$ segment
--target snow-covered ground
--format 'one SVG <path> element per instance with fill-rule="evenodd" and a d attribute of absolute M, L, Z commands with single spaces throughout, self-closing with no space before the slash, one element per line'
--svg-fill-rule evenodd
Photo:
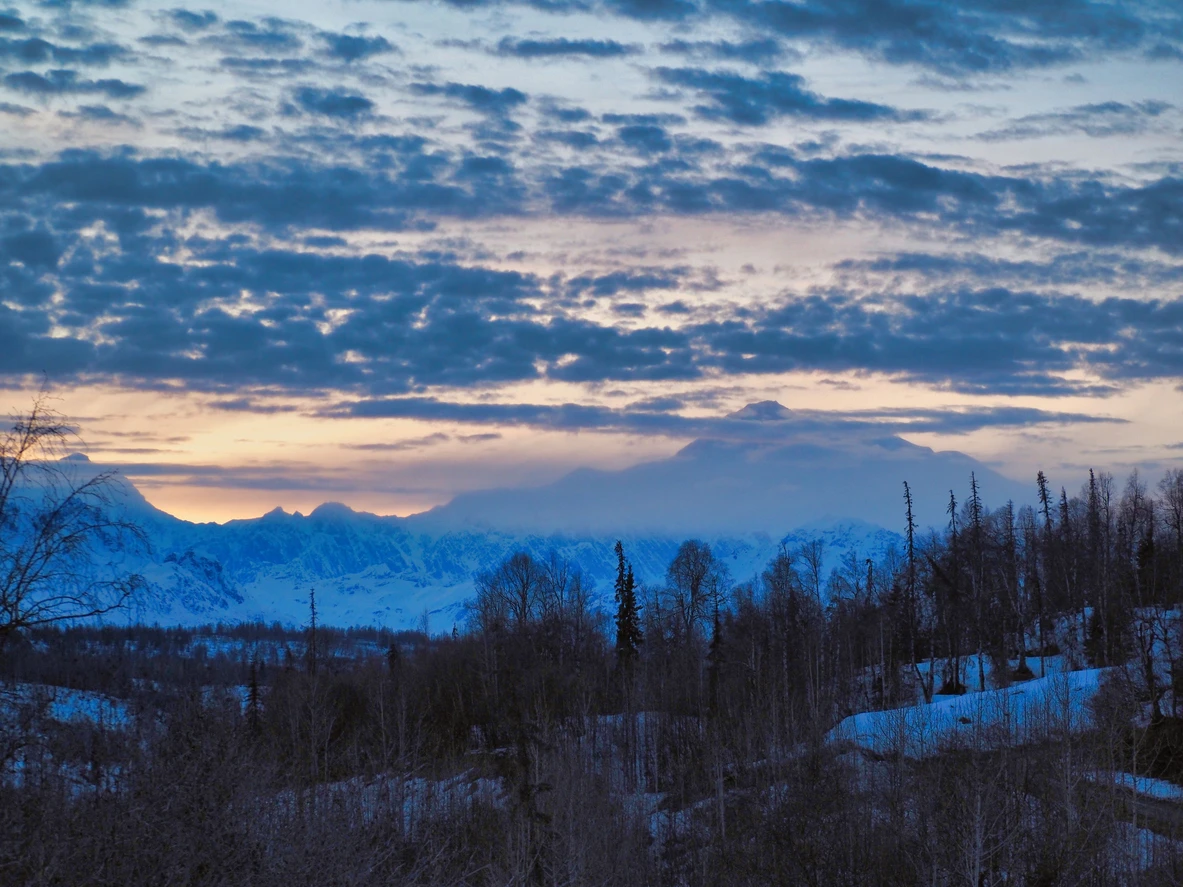
<path fill-rule="evenodd" d="M 1094 784 L 1103 785 L 1111 782 L 1140 796 L 1157 800 L 1183 803 L 1183 787 L 1164 780 L 1119 771 L 1114 773 L 1094 772 L 1085 775 Z"/>
<path fill-rule="evenodd" d="M 13 712 L 17 706 L 30 705 L 44 706 L 45 716 L 60 722 L 85 721 L 106 727 L 119 728 L 127 726 L 131 719 L 126 702 L 99 692 L 71 689 L 40 684 L 18 683 L 7 685 L 0 689 L 0 712 Z"/>
<path fill-rule="evenodd" d="M 849 743 L 876 754 L 887 755 L 901 753 L 911 757 L 927 757 L 952 746 L 995 747 L 1083 730 L 1090 724 L 1087 702 L 1094 697 L 1106 668 L 1060 673 L 1014 685 L 1007 688 L 947 697 L 935 697 L 932 703 L 881 711 L 864 712 L 847 717 L 828 734 L 830 741 Z"/>

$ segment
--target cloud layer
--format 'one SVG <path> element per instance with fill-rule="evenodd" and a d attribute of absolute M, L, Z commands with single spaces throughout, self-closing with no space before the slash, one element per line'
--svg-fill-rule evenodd
<path fill-rule="evenodd" d="M 329 12 L 244 18 L 230 10 L 20 6 L 0 12 L 0 118 L 19 128 L 0 153 L 0 372 L 10 382 L 44 373 L 61 382 L 220 393 L 223 404 L 255 410 L 254 393 L 315 397 L 335 415 L 391 415 L 681 435 L 696 433 L 680 391 L 806 374 L 891 380 L 964 398 L 1036 398 L 1043 406 L 979 405 L 944 417 L 907 414 L 933 431 L 1085 421 L 1094 413 L 1057 408 L 1060 397 L 1113 398 L 1139 385 L 1183 381 L 1183 157 L 1179 156 L 1180 109 L 1155 86 L 1183 60 L 1183 14 L 1167 3 L 1043 0 L 1018 6 L 980 0 L 781 0 L 524 3 L 464 0 L 403 28 L 382 28 L 388 8 L 362 3 L 354 20 L 336 21 Z M 565 406 L 487 401 L 495 393 L 528 384 L 601 403 L 638 384 L 656 385 L 652 409 Z M 776 243 L 812 236 L 828 255 L 781 261 Z M 715 229 L 720 243 L 681 243 L 676 232 Z M 1117 90 L 1102 80 L 1117 65 L 1140 72 Z M 1063 161 L 1053 148 L 1067 138 L 1084 159 Z M 763 252 L 748 262 L 729 260 L 757 244 Z"/>

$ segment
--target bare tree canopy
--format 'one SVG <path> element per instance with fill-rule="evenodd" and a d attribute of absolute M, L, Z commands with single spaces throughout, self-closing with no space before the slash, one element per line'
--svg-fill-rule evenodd
<path fill-rule="evenodd" d="M 726 566 L 714 556 L 709 545 L 699 540 L 691 539 L 682 543 L 667 571 L 668 595 L 672 608 L 679 618 L 680 630 L 688 637 L 696 625 L 707 619 L 725 591 L 728 580 Z"/>
<path fill-rule="evenodd" d="M 50 407 L 48 395 L 41 393 L 26 413 L 13 415 L 11 429 L 0 438 L 0 646 L 16 631 L 59 622 L 97 617 L 124 606 L 143 583 L 141 577 L 125 566 L 136 553 L 147 549 L 144 531 L 120 512 L 119 491 L 113 472 L 91 470 L 88 461 L 70 458 L 70 446 L 76 434 L 64 417 Z"/>

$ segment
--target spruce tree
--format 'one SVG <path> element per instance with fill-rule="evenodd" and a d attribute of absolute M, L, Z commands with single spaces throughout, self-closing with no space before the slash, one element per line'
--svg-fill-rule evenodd
<path fill-rule="evenodd" d="M 257 735 L 260 731 L 260 693 L 258 673 L 258 659 L 257 654 L 252 659 L 249 672 L 247 713 L 248 727 L 252 735 Z"/>
<path fill-rule="evenodd" d="M 635 661 L 642 638 L 636 594 L 636 584 L 631 565 L 625 559 L 622 543 L 618 540 L 615 549 L 618 559 L 618 572 L 615 585 L 615 600 L 617 605 L 616 624 L 616 650 L 618 666 L 627 668 Z"/>
<path fill-rule="evenodd" d="M 310 674 L 315 674 L 317 667 L 317 614 L 314 589 L 310 589 L 309 598 L 309 614 L 310 612 L 306 657 L 307 669 Z"/>

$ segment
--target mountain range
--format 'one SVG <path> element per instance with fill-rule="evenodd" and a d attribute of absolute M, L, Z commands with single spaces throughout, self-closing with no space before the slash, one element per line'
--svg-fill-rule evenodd
<path fill-rule="evenodd" d="M 299 624 L 307 620 L 309 591 L 315 589 L 320 619 L 327 624 L 414 627 L 426 616 L 431 631 L 446 631 L 464 618 L 464 602 L 472 596 L 475 576 L 519 549 L 544 558 L 551 550 L 579 565 L 603 603 L 610 603 L 616 567 L 614 544 L 620 538 L 641 582 L 659 584 L 681 541 L 693 536 L 709 542 L 736 582 L 756 578 L 783 545 L 791 550 L 816 539 L 824 544 L 826 573 L 852 558 L 857 564 L 900 546 L 904 520 L 903 481 L 910 482 L 918 527 L 942 526 L 951 489 L 963 500 L 974 473 L 987 506 L 1031 500 L 1024 487 L 959 452 L 936 452 L 866 426 L 830 427 L 797 422 L 792 411 L 768 401 L 731 414 L 672 457 L 619 471 L 578 470 L 545 486 L 464 493 L 442 507 L 405 518 L 356 512 L 341 504 L 325 503 L 306 516 L 277 509 L 254 519 L 199 524 L 181 520 L 155 508 L 124 478 L 118 479 L 122 509 L 146 530 L 152 551 L 135 565 L 148 581 L 148 590 L 127 616 L 137 621 L 184 624 L 253 619 Z"/>

